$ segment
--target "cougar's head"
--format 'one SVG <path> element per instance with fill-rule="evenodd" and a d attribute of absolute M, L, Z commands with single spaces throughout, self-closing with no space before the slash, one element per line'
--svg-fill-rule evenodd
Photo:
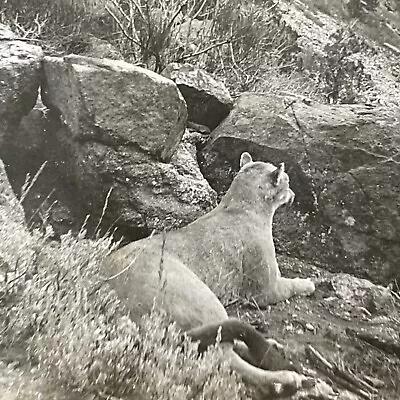
<path fill-rule="evenodd" d="M 290 205 L 293 203 L 295 196 L 294 192 L 289 188 L 289 177 L 285 171 L 284 163 L 282 163 L 277 167 L 270 163 L 266 163 L 258 161 L 254 162 L 250 154 L 246 152 L 241 154 L 240 163 L 240 170 L 237 178 L 242 181 L 247 180 L 246 189 L 247 187 L 249 198 L 254 196 L 265 202 L 274 209 L 276 209 L 282 205 L 287 203 Z"/>

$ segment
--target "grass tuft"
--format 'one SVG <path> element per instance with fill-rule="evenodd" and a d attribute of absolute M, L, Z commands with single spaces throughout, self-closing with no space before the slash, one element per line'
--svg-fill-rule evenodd
<path fill-rule="evenodd" d="M 232 399 L 247 399 L 245 389 L 223 360 L 221 350 L 215 347 L 199 357 L 196 344 L 185 338 L 175 325 L 167 324 L 165 315 L 155 311 L 144 319 L 139 327 L 129 319 L 127 310 L 98 272 L 99 264 L 114 247 L 110 238 L 87 239 L 84 228 L 76 237 L 70 233 L 62 236 L 59 242 L 51 241 L 39 231 L 30 232 L 8 212 L 0 209 L 1 224 L 0 261 L 0 311 L 2 344 L 9 347 L 25 345 L 32 361 L 37 363 L 43 376 L 83 394 L 93 393 L 102 397 L 114 396 L 120 399 L 144 398 L 149 399 L 171 398 L 178 399 L 200 398 L 205 399 L 227 398 Z"/>

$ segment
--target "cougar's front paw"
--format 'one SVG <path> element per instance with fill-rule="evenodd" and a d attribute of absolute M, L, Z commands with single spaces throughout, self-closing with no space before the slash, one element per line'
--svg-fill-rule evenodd
<path fill-rule="evenodd" d="M 314 293 L 315 291 L 315 284 L 308 278 L 306 279 L 296 278 L 296 293 L 299 295 L 308 296 Z"/>

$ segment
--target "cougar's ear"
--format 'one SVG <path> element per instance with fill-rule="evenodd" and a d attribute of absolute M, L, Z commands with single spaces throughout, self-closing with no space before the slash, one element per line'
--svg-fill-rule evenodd
<path fill-rule="evenodd" d="M 247 152 L 243 152 L 241 155 L 240 160 L 240 169 L 245 165 L 251 162 L 253 162 L 251 155 Z"/>
<path fill-rule="evenodd" d="M 285 172 L 285 167 L 283 161 L 276 170 L 272 172 L 272 178 L 273 184 L 274 186 L 278 186 L 282 177 L 284 172 Z"/>

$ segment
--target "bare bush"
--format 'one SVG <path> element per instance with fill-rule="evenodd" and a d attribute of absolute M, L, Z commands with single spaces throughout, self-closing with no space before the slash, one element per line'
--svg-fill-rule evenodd
<path fill-rule="evenodd" d="M 1 9 L 6 20 L 11 21 L 12 26 L 21 36 L 47 39 L 46 46 L 66 52 L 81 53 L 90 45 L 90 35 L 105 38 L 115 46 L 126 61 L 142 65 L 157 72 L 161 72 L 171 62 L 189 62 L 218 76 L 225 82 L 233 94 L 266 86 L 259 84 L 268 80 L 272 70 L 275 76 L 282 74 L 284 83 L 296 68 L 296 41 L 282 21 L 276 2 L 269 0 L 205 0 L 201 1 L 193 0 L 55 0 L 16 0 L 16 2 L 6 2 Z"/>
<path fill-rule="evenodd" d="M 100 6 L 103 5 L 105 0 L 83 0 L 79 1 L 75 0 L 14 0 L 12 1 L 2 1 L 0 8 L 2 12 L 2 22 L 8 22 L 16 33 L 23 37 L 35 38 L 47 33 L 55 34 L 58 30 L 70 33 L 78 32 L 83 24 L 91 19 Z"/>
<path fill-rule="evenodd" d="M 42 46 L 45 51 L 53 55 L 64 53 L 83 53 L 89 45 L 92 35 L 99 38 L 108 38 L 112 36 L 115 28 L 105 9 L 105 5 L 109 0 L 0 0 L 0 22 L 7 25 L 20 37 L 28 39 Z"/>
<path fill-rule="evenodd" d="M 130 61 L 142 62 L 146 67 L 160 73 L 169 62 L 179 62 L 204 53 L 207 49 L 227 43 L 229 39 L 225 37 L 223 43 L 218 42 L 219 38 L 214 36 L 214 20 L 222 8 L 218 1 L 215 8 L 208 7 L 207 1 L 199 2 L 195 0 L 190 0 L 183 2 L 179 0 L 110 0 L 111 5 L 105 7 L 114 20 L 125 38 L 119 44 L 123 53 Z M 224 0 L 222 4 L 228 2 Z"/>
<path fill-rule="evenodd" d="M 280 72 L 290 71 L 296 69 L 295 58 L 296 49 L 293 42 L 287 34 L 284 24 L 281 24 L 279 13 L 275 10 L 276 4 L 268 1 L 264 2 L 255 1 L 243 2 L 239 0 L 235 0 L 226 3 L 217 17 L 215 30 L 217 35 L 230 35 L 232 39 L 228 45 L 222 48 L 215 49 L 207 61 L 207 68 L 224 77 L 231 89 L 237 92 L 241 92 L 254 89 L 261 81 L 265 79 L 271 69 Z"/>
<path fill-rule="evenodd" d="M 205 0 L 201 2 L 190 0 L 183 2 L 176 0 L 111 0 L 112 6 L 106 7 L 123 36 L 118 43 L 120 50 L 129 61 L 142 63 L 148 68 L 161 72 L 169 62 L 189 62 L 213 72 L 223 78 L 232 89 L 237 92 L 254 89 L 255 85 L 273 68 L 280 70 L 289 71 L 295 68 L 295 64 L 293 54 L 296 50 L 277 14 L 275 2 L 266 1 L 217 0 L 213 1 Z"/>
<path fill-rule="evenodd" d="M 354 33 L 351 29 L 341 29 L 331 35 L 331 41 L 324 49 L 326 55 L 319 67 L 320 70 L 319 79 L 324 88 L 327 98 L 330 103 L 346 103 L 350 104 L 359 102 L 365 92 L 369 87 L 371 83 L 371 78 L 365 71 L 361 57 L 360 59 L 361 52 L 367 53 L 368 49 L 361 38 Z"/>

